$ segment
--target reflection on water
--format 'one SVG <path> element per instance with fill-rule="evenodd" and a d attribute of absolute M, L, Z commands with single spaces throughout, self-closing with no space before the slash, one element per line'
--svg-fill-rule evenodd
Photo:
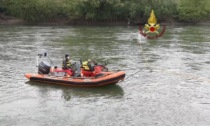
<path fill-rule="evenodd" d="M 62 92 L 62 98 L 63 98 L 67 101 L 68 101 L 72 98 L 70 97 L 77 97 L 81 98 L 90 97 L 96 97 L 113 98 L 122 98 L 124 93 L 122 88 L 118 85 L 112 84 L 114 85 L 109 85 L 101 87 L 94 87 L 86 88 L 88 87 L 83 88 L 79 87 L 73 87 L 60 85 L 46 84 L 47 83 L 33 82 L 29 81 L 25 83 L 27 84 L 31 84 L 29 85 L 34 86 L 40 90 L 41 96 L 44 96 L 45 94 L 45 97 L 49 95 L 47 94 L 51 94 L 49 93 L 56 90 L 61 90 Z"/>

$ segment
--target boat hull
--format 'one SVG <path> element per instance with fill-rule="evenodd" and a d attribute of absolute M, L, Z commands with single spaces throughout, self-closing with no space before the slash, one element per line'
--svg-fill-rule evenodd
<path fill-rule="evenodd" d="M 85 87 L 93 87 L 102 86 L 106 85 L 115 84 L 120 81 L 124 80 L 125 76 L 125 72 L 121 71 L 117 71 L 119 72 L 108 72 L 103 74 L 105 75 L 97 78 L 86 77 L 82 78 L 84 77 L 61 77 L 45 75 L 37 74 L 25 74 L 25 77 L 29 79 L 30 81 L 34 81 L 46 83 L 57 84 L 70 86 Z"/>

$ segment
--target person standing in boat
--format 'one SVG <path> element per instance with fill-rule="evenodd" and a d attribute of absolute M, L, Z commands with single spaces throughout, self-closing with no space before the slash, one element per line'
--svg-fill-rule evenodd
<path fill-rule="evenodd" d="M 74 75 L 73 74 L 72 70 L 71 69 L 72 63 L 71 65 L 70 58 L 69 54 L 65 54 L 65 57 L 62 63 L 62 68 L 64 71 L 66 73 L 70 76 Z"/>

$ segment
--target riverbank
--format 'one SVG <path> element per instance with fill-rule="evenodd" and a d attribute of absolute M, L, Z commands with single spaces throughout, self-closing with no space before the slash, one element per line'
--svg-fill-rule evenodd
<path fill-rule="evenodd" d="M 123 1 L 123 0 L 114 1 L 102 0 L 60 0 L 34 0 L 30 1 L 26 0 L 4 0 L 0 2 L 0 13 L 5 14 L 23 19 L 24 20 L 14 20 L 16 19 L 6 21 L 4 17 L 0 24 L 30 24 L 42 25 L 106 25 L 139 25 L 139 23 L 144 24 L 146 23 L 151 12 L 151 10 L 154 10 L 155 15 L 159 23 L 165 22 L 163 23 L 173 24 L 177 21 L 181 22 L 194 23 L 202 22 L 210 16 L 210 10 L 209 8 L 210 4 L 209 0 L 196 1 L 186 0 L 167 0 L 169 1 L 161 0 L 158 1 L 154 0 L 149 1 L 145 0 L 140 1 L 138 0 Z M 172 22 L 169 20 L 173 20 Z"/>
<path fill-rule="evenodd" d="M 27 23 L 22 19 L 10 16 L 5 15 L 0 13 L 0 25 L 22 25 Z"/>
<path fill-rule="evenodd" d="M 128 25 L 128 21 L 99 21 L 101 22 L 97 21 L 90 21 L 86 20 L 88 21 L 74 20 L 70 20 L 65 18 L 61 19 L 62 18 L 56 19 L 55 19 L 43 22 L 32 23 L 25 21 L 22 19 L 10 16 L 5 16 L 7 15 L 0 14 L 0 25 L 85 25 L 89 26 L 100 25 L 98 26 L 104 25 L 117 26 L 117 25 L 121 26 Z"/>
<path fill-rule="evenodd" d="M 131 26 L 139 25 L 139 23 L 134 23 L 127 21 L 92 21 L 88 20 L 84 21 L 80 20 L 73 20 L 73 21 L 66 18 L 63 18 L 55 19 L 45 22 L 31 23 L 27 22 L 22 19 L 10 16 L 4 15 L 5 14 L 0 14 L 0 25 L 71 25 L 69 26 L 78 25 L 95 26 L 128 26 L 128 25 Z M 159 23 L 163 25 L 168 25 L 173 26 L 173 25 L 177 26 L 186 25 L 203 25 L 210 26 L 210 19 L 208 19 L 208 20 L 197 23 L 191 24 L 193 23 L 183 23 L 174 21 L 158 22 Z"/>

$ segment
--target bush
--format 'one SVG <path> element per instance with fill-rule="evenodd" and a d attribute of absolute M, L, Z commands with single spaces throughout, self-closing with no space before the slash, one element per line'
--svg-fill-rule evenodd
<path fill-rule="evenodd" d="M 67 18 L 70 20 L 76 20 L 107 21 L 116 21 L 127 20 L 127 18 L 134 22 L 142 23 L 146 23 L 150 15 L 151 10 L 153 9 L 157 18 L 158 22 L 163 21 L 167 21 L 173 19 L 177 19 L 183 22 L 196 22 L 201 21 L 208 16 L 210 12 L 208 8 L 210 6 L 210 2 L 208 3 L 209 0 L 180 0 L 180 3 L 178 4 L 178 0 L 131 0 L 69 0 L 0 0 L 0 11 L 10 15 L 22 18 L 29 22 L 37 22 L 48 21 L 55 18 Z"/>
<path fill-rule="evenodd" d="M 140 0 L 142 1 L 136 0 L 132 0 L 132 2 L 127 2 L 128 6 L 130 10 L 130 14 L 129 15 L 132 20 L 136 20 L 136 22 L 140 22 L 144 23 L 147 22 L 148 19 L 150 15 L 151 10 L 154 10 L 156 17 L 159 21 L 167 20 L 174 17 L 173 16 L 177 13 L 177 4 L 171 0 Z"/>
<path fill-rule="evenodd" d="M 181 22 L 186 22 L 193 23 L 198 22 L 205 19 L 209 16 L 209 12 L 208 7 L 209 7 L 208 2 L 208 0 L 181 0 L 180 7 L 179 5 L 178 12 L 178 20 L 183 21 Z"/>
<path fill-rule="evenodd" d="M 86 1 L 81 1 L 76 3 L 78 4 L 75 5 L 73 10 L 74 14 L 74 18 L 80 19 L 91 20 L 99 21 L 108 20 L 125 20 L 127 17 L 128 13 L 128 9 L 126 9 L 123 3 L 122 4 L 120 0 L 90 0 Z"/>
<path fill-rule="evenodd" d="M 60 17 L 66 17 L 71 16 L 67 14 L 69 14 L 71 7 L 67 6 L 70 4 L 64 4 L 68 1 L 66 0 L 29 0 L 31 1 L 25 0 L 5 0 L 3 4 L 4 4 L 5 7 L 7 7 L 7 14 L 15 16 L 20 17 L 29 22 L 36 22 L 45 21 L 53 18 Z"/>

